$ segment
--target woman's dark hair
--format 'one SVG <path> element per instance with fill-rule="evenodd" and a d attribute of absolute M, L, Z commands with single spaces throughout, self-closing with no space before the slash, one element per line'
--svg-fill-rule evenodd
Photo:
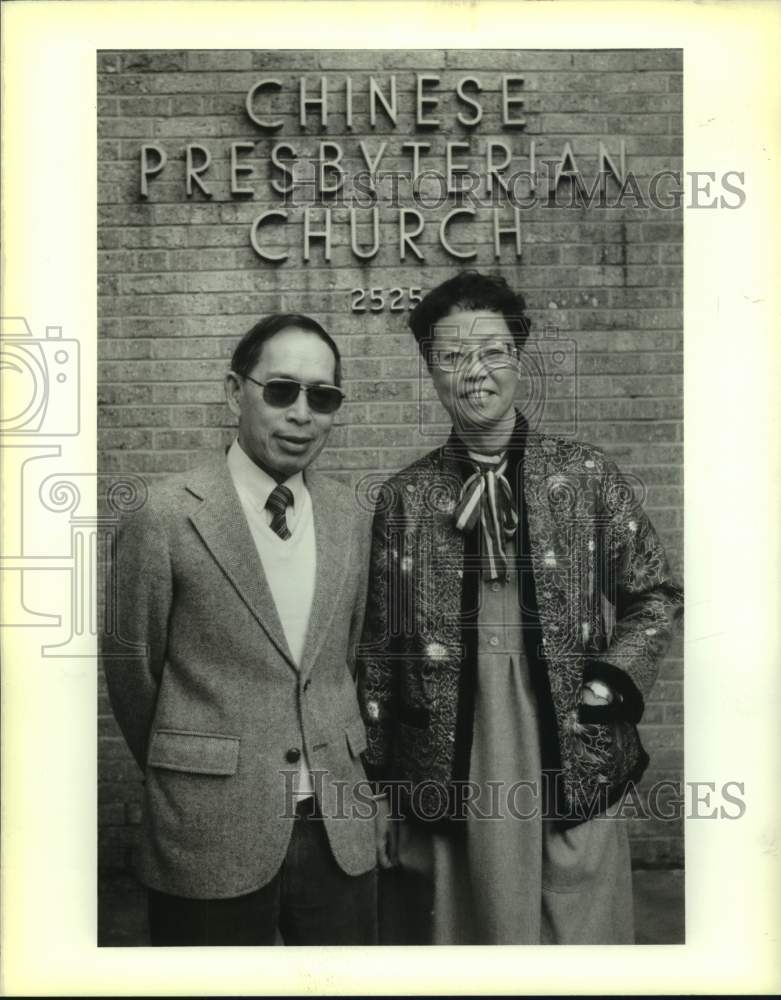
<path fill-rule="evenodd" d="M 434 333 L 433 326 L 447 316 L 454 307 L 468 311 L 489 311 L 502 315 L 512 335 L 516 346 L 520 351 L 528 337 L 531 324 L 525 313 L 526 305 L 524 297 L 519 293 L 514 292 L 503 277 L 484 274 L 474 270 L 463 270 L 428 293 L 411 313 L 408 324 L 425 359 Z"/>
<path fill-rule="evenodd" d="M 317 321 L 303 314 L 287 313 L 276 313 L 263 318 L 244 335 L 235 349 L 231 361 L 231 370 L 241 376 L 248 376 L 259 360 L 264 344 L 275 335 L 289 328 L 297 328 L 314 334 L 327 344 L 335 358 L 334 384 L 341 387 L 341 358 L 339 350 L 333 339 Z"/>

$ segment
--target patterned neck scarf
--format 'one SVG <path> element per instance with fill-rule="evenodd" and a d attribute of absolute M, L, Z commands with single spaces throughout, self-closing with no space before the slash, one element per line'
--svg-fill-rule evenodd
<path fill-rule="evenodd" d="M 510 485 L 504 474 L 507 468 L 507 454 L 495 455 L 483 455 L 468 450 L 468 455 L 476 470 L 464 483 L 455 512 L 455 524 L 458 531 L 471 532 L 479 521 L 481 528 L 481 537 L 487 561 L 484 573 L 486 579 L 507 581 L 509 575 L 504 543 L 516 533 L 518 525 L 518 517 L 513 505 Z"/>

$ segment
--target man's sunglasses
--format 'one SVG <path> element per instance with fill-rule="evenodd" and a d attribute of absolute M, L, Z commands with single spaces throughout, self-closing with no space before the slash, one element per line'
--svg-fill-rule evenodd
<path fill-rule="evenodd" d="M 277 378 L 262 382 L 246 374 L 246 379 L 263 388 L 263 400 L 268 405 L 277 408 L 285 408 L 295 404 L 301 391 L 305 392 L 309 407 L 313 412 L 321 414 L 331 414 L 337 411 L 341 405 L 346 394 L 336 386 L 325 384 L 305 384 L 293 379 Z"/>

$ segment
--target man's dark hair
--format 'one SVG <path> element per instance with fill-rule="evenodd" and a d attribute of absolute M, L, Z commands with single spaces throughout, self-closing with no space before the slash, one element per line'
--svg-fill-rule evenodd
<path fill-rule="evenodd" d="M 522 294 L 514 292 L 503 277 L 484 274 L 474 270 L 464 270 L 439 285 L 428 293 L 410 314 L 408 324 L 424 357 L 428 362 L 427 349 L 431 342 L 433 326 L 449 314 L 454 307 L 467 311 L 489 311 L 502 315 L 513 336 L 515 345 L 520 351 L 527 340 L 531 324 L 525 313 L 526 303 Z"/>
<path fill-rule="evenodd" d="M 313 333 L 326 343 L 333 353 L 335 361 L 334 385 L 341 386 L 342 377 L 340 352 L 334 340 L 316 320 L 302 314 L 288 313 L 275 313 L 263 318 L 244 335 L 235 349 L 231 361 L 231 370 L 241 376 L 248 376 L 259 360 L 264 344 L 274 336 L 287 329 L 295 328 Z"/>

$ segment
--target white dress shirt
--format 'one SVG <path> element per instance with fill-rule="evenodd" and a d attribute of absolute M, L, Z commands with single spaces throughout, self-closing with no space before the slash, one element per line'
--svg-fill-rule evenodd
<path fill-rule="evenodd" d="M 236 439 L 230 447 L 227 457 L 228 468 L 238 494 L 279 615 L 287 643 L 295 663 L 300 667 L 314 595 L 316 572 L 316 546 L 311 498 L 300 471 L 283 483 L 293 494 L 293 505 L 286 510 L 286 521 L 291 537 L 286 540 L 279 537 L 270 527 L 272 515 L 265 505 L 277 482 L 249 458 Z M 314 788 L 303 745 L 297 780 L 294 786 L 298 797 L 313 795 Z"/>

